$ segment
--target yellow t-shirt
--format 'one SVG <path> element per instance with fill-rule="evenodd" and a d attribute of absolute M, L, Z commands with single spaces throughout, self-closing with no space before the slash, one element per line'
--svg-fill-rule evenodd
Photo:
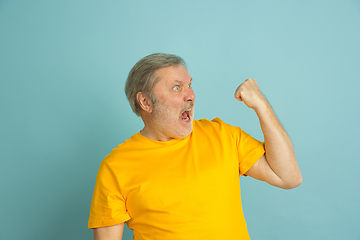
<path fill-rule="evenodd" d="M 151 140 L 137 133 L 113 150 L 102 162 L 97 176 L 88 225 L 89 228 L 94 228 L 115 225 L 126 221 L 129 228 L 134 230 L 134 240 L 175 240 L 179 239 L 192 240 L 224 239 L 229 240 L 250 239 L 248 234 L 241 203 L 239 174 L 243 174 L 265 153 L 263 144 L 238 128 L 227 124 L 217 118 L 211 121 L 205 119 L 193 122 L 193 132 L 185 139 L 175 139 L 165 142 Z"/>

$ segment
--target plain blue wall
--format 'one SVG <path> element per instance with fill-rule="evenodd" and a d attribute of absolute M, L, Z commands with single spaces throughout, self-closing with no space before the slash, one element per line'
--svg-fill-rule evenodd
<path fill-rule="evenodd" d="M 156 52 L 174 53 L 184 58 L 194 81 L 194 88 L 197 96 L 196 119 L 220 117 L 227 122 L 241 127 L 254 136 L 262 140 L 261 131 L 255 113 L 232 97 L 236 87 L 247 78 L 255 78 L 293 140 L 304 180 L 300 187 L 291 191 L 282 190 L 249 178 L 241 178 L 243 205 L 252 240 L 287 239 L 297 240 L 310 239 L 360 239 L 359 220 L 360 213 L 359 142 L 360 34 L 360 2 L 355 0 L 255 1 L 112 1 L 48 1 L 44 0 L 24 1 L 4 1 L 0 2 L 0 187 L 0 239 L 8 240 L 13 239 L 92 239 L 92 231 L 87 229 L 88 214 L 96 175 L 100 161 L 114 148 L 142 128 L 142 121 L 132 113 L 123 91 L 125 79 L 132 66 L 143 56 Z M 124 240 L 132 239 L 131 231 L 126 229 Z"/>

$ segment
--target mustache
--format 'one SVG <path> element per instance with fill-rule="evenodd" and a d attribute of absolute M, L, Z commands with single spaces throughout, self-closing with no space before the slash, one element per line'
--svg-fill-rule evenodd
<path fill-rule="evenodd" d="M 194 104 L 193 102 L 189 102 L 191 103 L 185 107 L 182 108 L 180 112 L 182 115 L 182 113 L 190 108 L 191 108 L 195 105 Z"/>

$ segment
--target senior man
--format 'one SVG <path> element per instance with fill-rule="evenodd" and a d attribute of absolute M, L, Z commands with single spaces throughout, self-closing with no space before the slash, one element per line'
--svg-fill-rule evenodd
<path fill-rule="evenodd" d="M 256 111 L 264 137 L 264 144 L 238 128 L 225 123 L 220 118 L 194 120 L 194 110 L 195 96 L 192 86 L 192 79 L 186 68 L 185 62 L 176 55 L 157 53 L 145 57 L 135 64 L 130 72 L 126 82 L 125 91 L 133 111 L 144 120 L 144 128 L 116 148 L 101 162 L 96 181 L 92 202 L 88 227 L 94 229 L 94 238 L 98 240 L 109 239 L 122 239 L 125 221 L 134 234 L 134 240 L 162 240 L 191 239 L 210 240 L 225 239 L 229 240 L 250 239 L 243 214 L 241 200 L 239 175 L 249 176 L 281 188 L 288 189 L 300 186 L 302 178 L 296 159 L 292 143 L 254 79 L 247 79 L 235 90 L 235 98 Z"/>

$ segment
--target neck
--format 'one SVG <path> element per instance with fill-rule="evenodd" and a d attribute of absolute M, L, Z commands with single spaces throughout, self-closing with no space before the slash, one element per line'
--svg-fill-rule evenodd
<path fill-rule="evenodd" d="M 141 135 L 152 140 L 159 141 L 168 141 L 174 139 L 172 138 L 167 136 L 160 133 L 156 133 L 153 131 L 151 131 L 151 128 L 150 128 L 145 125 L 145 127 L 140 131 Z"/>

